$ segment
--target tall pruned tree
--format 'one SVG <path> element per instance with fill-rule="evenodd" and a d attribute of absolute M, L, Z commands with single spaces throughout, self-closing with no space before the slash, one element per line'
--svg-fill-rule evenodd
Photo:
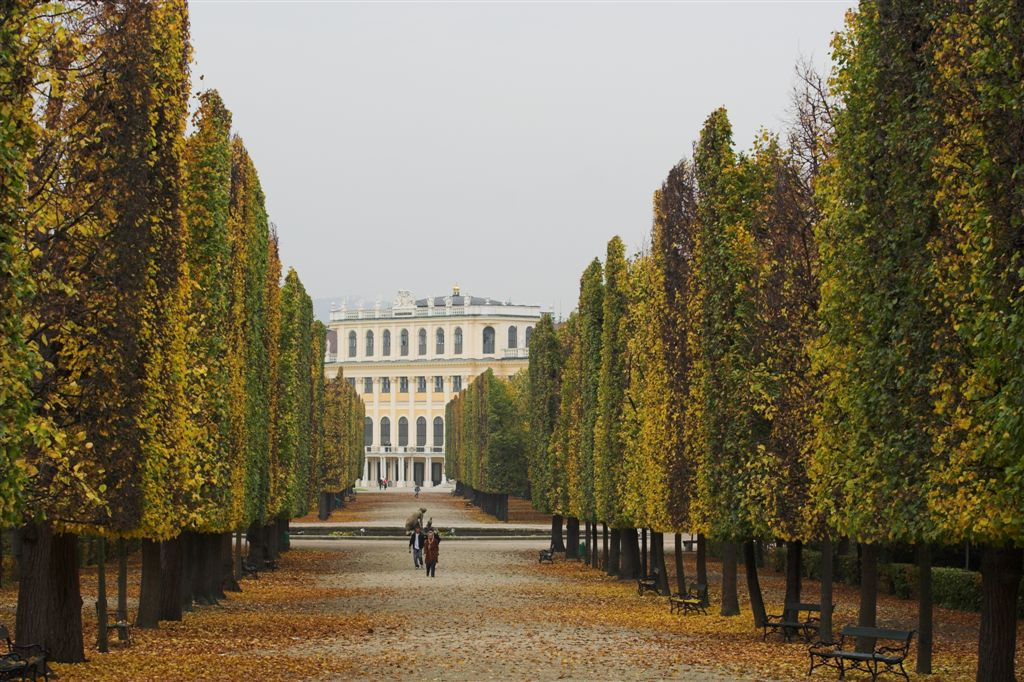
<path fill-rule="evenodd" d="M 931 142 L 931 178 L 935 184 L 936 230 L 928 230 L 929 288 L 924 290 L 932 315 L 946 323 L 937 338 L 931 388 L 934 411 L 933 466 L 929 467 L 928 505 L 944 540 L 982 544 L 982 612 L 978 654 L 977 680 L 1008 680 L 1014 678 L 1018 599 L 1024 542 L 1024 372 L 1020 342 L 1024 335 L 1024 192 L 1021 181 L 1024 170 L 1024 7 L 1019 3 L 982 1 L 969 3 L 943 3 L 943 11 L 930 14 L 929 41 L 933 44 L 931 82 L 936 102 L 929 112 L 943 125 L 935 137 L 920 137 L 915 143 Z M 928 93 L 925 85 L 914 92 Z"/>
<path fill-rule="evenodd" d="M 594 426 L 594 518 L 599 519 L 620 530 L 623 563 L 621 577 L 631 579 L 638 576 L 635 523 L 626 513 L 622 494 L 626 479 L 625 475 L 622 424 L 626 380 L 627 309 L 629 301 L 629 276 L 622 240 L 614 236 L 607 245 L 601 319 L 600 362 L 598 369 L 598 387 Z"/>
<path fill-rule="evenodd" d="M 559 480 L 564 475 L 564 471 L 555 467 L 550 456 L 550 448 L 559 411 L 560 393 L 564 355 L 551 315 L 543 315 L 535 326 L 531 341 L 528 375 L 529 381 L 528 402 L 529 428 L 527 434 L 530 491 L 532 504 L 535 509 L 552 515 L 551 544 L 556 551 L 564 551 L 562 530 L 563 520 L 556 499 Z"/>
<path fill-rule="evenodd" d="M 815 346 L 814 361 L 823 381 L 815 454 L 811 471 L 815 501 L 837 532 L 862 544 L 860 625 L 875 625 L 878 543 L 927 541 L 935 536 L 934 518 L 928 508 L 928 473 L 934 465 L 933 435 L 938 417 L 930 390 L 939 320 L 928 308 L 930 294 L 937 289 L 927 246 L 937 237 L 936 192 L 929 141 L 935 135 L 933 36 L 932 16 L 939 8 L 937 2 L 909 4 L 866 4 L 849 16 L 847 30 L 836 42 L 834 82 L 843 105 L 835 120 L 834 155 L 823 170 L 819 193 L 824 215 L 816 230 L 821 265 L 820 340 Z"/>

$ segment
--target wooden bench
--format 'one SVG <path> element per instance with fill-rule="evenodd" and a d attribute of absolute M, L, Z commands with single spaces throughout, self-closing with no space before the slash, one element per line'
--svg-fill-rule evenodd
<path fill-rule="evenodd" d="M 0 641 L 6 644 L 7 652 L 0 654 L 0 679 L 27 679 L 35 680 L 41 676 L 44 680 L 48 680 L 51 673 L 46 661 L 47 652 L 43 646 L 38 644 L 17 645 L 12 642 L 8 629 L 0 624 Z"/>
<path fill-rule="evenodd" d="M 108 629 L 112 629 L 117 631 L 119 641 L 123 642 L 126 646 L 130 646 L 132 641 L 131 635 L 132 625 L 130 618 L 120 619 L 117 611 L 108 611 Z"/>
<path fill-rule="evenodd" d="M 539 563 L 544 563 L 545 561 L 549 563 L 553 563 L 554 547 L 554 543 L 548 548 L 539 550 Z"/>
<path fill-rule="evenodd" d="M 659 593 L 659 575 L 657 570 L 653 570 L 648 577 L 643 577 L 637 578 L 637 584 L 638 594 L 642 596 L 648 591 Z"/>
<path fill-rule="evenodd" d="M 817 603 L 786 603 L 782 615 L 768 615 L 764 627 L 763 641 L 773 632 L 780 631 L 787 642 L 791 640 L 794 635 L 799 634 L 809 643 L 814 637 L 819 629 L 821 610 L 821 606 Z M 831 608 L 834 612 L 834 604 Z"/>
<path fill-rule="evenodd" d="M 708 602 L 708 590 L 706 584 L 690 584 L 685 595 L 681 595 L 677 594 L 669 596 L 670 613 L 674 613 L 680 611 L 684 614 L 691 612 L 695 614 L 700 613 L 707 615 L 706 606 Z"/>
<path fill-rule="evenodd" d="M 870 674 L 873 682 L 880 674 L 889 673 L 900 675 L 909 681 L 909 677 L 902 665 L 908 654 L 911 642 L 915 631 L 910 631 L 847 625 L 842 628 L 838 644 L 821 642 L 811 645 L 809 649 L 810 661 L 809 676 L 817 667 L 829 667 L 837 669 L 839 678 L 844 679 L 846 670 L 858 670 Z M 871 651 L 859 651 L 855 649 L 857 640 L 862 638 L 870 642 Z M 887 646 L 879 646 L 879 641 L 893 643 Z"/>

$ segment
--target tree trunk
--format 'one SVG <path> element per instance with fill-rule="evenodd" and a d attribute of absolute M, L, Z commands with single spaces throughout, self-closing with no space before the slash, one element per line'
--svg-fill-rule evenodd
<path fill-rule="evenodd" d="M 645 527 L 640 530 L 640 568 L 641 576 L 645 579 L 649 577 L 648 551 L 647 530 Z"/>
<path fill-rule="evenodd" d="M 276 522 L 272 519 L 263 529 L 265 538 L 264 547 L 267 559 L 270 561 L 277 561 L 279 558 L 279 535 L 275 532 L 276 526 Z"/>
<path fill-rule="evenodd" d="M 921 543 L 917 548 L 918 580 L 918 647 L 916 666 L 916 672 L 922 674 L 932 674 L 933 627 L 931 549 L 927 543 Z"/>
<path fill-rule="evenodd" d="M 221 543 L 220 535 L 213 533 L 202 534 L 204 549 L 204 562 L 203 569 L 204 577 L 207 582 L 206 592 L 212 599 L 215 605 L 222 599 L 226 598 L 223 588 L 222 574 Z"/>
<path fill-rule="evenodd" d="M 738 600 L 737 583 L 737 542 L 727 541 L 722 544 L 722 602 L 719 615 L 726 616 L 734 616 L 740 613 Z"/>
<path fill-rule="evenodd" d="M 278 527 L 279 551 L 283 553 L 284 552 L 290 551 L 290 519 L 286 517 L 279 518 Z M 507 503 L 505 506 L 505 518 L 501 520 L 507 521 Z"/>
<path fill-rule="evenodd" d="M 664 553 L 664 534 L 660 532 L 653 532 L 651 537 L 654 551 L 652 559 L 654 566 L 658 573 L 658 579 L 659 593 L 663 596 L 669 596 L 671 592 L 668 579 Z"/>
<path fill-rule="evenodd" d="M 193 550 L 193 578 L 192 582 L 194 603 L 198 605 L 213 605 L 217 603 L 211 590 L 212 582 L 208 574 L 210 562 L 208 556 L 209 548 L 205 534 L 195 533 L 192 540 Z"/>
<path fill-rule="evenodd" d="M 602 522 L 602 548 L 601 567 L 606 570 L 607 570 L 609 559 L 609 530 L 607 524 Z"/>
<path fill-rule="evenodd" d="M 585 564 L 589 564 L 590 560 L 591 544 L 591 525 L 590 521 L 585 521 L 584 526 L 584 551 L 583 560 Z"/>
<path fill-rule="evenodd" d="M 1022 570 L 1022 550 L 1008 547 L 999 548 L 988 546 L 983 548 L 981 562 L 982 584 L 982 602 L 981 623 L 979 637 L 977 682 L 1011 682 L 1015 679 L 1016 609 Z"/>
<path fill-rule="evenodd" d="M 326 521 L 330 515 L 330 500 L 331 494 L 326 492 L 321 492 L 319 496 L 318 515 L 318 519 L 321 521 Z"/>
<path fill-rule="evenodd" d="M 159 620 L 172 621 L 182 621 L 182 573 L 183 569 L 182 540 L 180 535 L 172 539 L 160 542 L 160 599 Z"/>
<path fill-rule="evenodd" d="M 802 602 L 801 595 L 802 590 L 801 577 L 802 541 L 786 541 L 786 590 L 784 600 L 785 604 Z M 798 614 L 783 610 L 787 620 L 795 620 Z"/>
<path fill-rule="evenodd" d="M 567 520 L 567 536 L 566 559 L 578 559 L 579 530 L 579 519 L 570 516 Z"/>
<path fill-rule="evenodd" d="M 97 632 L 97 649 L 102 653 L 107 653 L 109 649 L 107 613 L 106 578 L 105 572 L 106 568 L 106 539 L 101 537 L 98 541 L 97 554 L 97 598 L 95 603 L 98 627 Z"/>
<path fill-rule="evenodd" d="M 232 533 L 228 531 L 219 534 L 221 565 L 221 583 L 226 591 L 235 592 L 242 592 L 234 573 L 234 561 L 232 543 Z"/>
<path fill-rule="evenodd" d="M 591 532 L 592 536 L 591 543 L 591 566 L 594 568 L 600 568 L 598 545 L 598 525 L 596 521 L 591 525 Z"/>
<path fill-rule="evenodd" d="M 746 540 L 743 547 L 747 585 L 755 628 L 762 628 L 767 620 L 761 588 L 759 582 L 754 540 Z"/>
<path fill-rule="evenodd" d="M 552 515 L 551 530 L 551 544 L 553 551 L 560 552 L 565 552 L 565 544 L 563 540 L 563 533 L 562 531 L 563 521 L 562 515 L 556 514 Z"/>
<path fill-rule="evenodd" d="M 46 523 L 25 525 L 20 532 L 20 575 L 16 621 L 16 643 L 21 645 L 42 644 L 48 649 L 48 659 L 57 662 L 81 662 L 85 660 L 81 616 L 82 601 L 80 591 L 76 547 L 77 543 L 75 535 L 55 534 Z"/>
<path fill-rule="evenodd" d="M 633 580 L 639 577 L 640 568 L 639 545 L 639 540 L 637 532 L 635 528 L 625 528 L 621 530 L 620 572 L 619 577 L 622 580 Z"/>
<path fill-rule="evenodd" d="M 858 626 L 874 627 L 876 623 L 877 601 L 877 546 L 873 544 L 861 544 L 861 574 L 860 597 Z M 874 643 L 865 638 L 860 638 L 857 644 L 857 651 L 864 652 L 871 652 Z"/>
<path fill-rule="evenodd" d="M 833 601 L 833 544 L 831 540 L 826 540 L 821 543 L 821 559 L 822 557 L 820 592 L 821 616 L 819 628 L 819 640 L 825 643 L 833 643 L 832 609 Z"/>
<path fill-rule="evenodd" d="M 182 549 L 181 594 L 183 612 L 190 612 L 194 610 L 195 591 L 197 585 L 195 535 L 190 530 L 181 534 Z"/>
<path fill-rule="evenodd" d="M 674 533 L 675 555 L 675 563 L 677 590 L 680 597 L 685 597 L 686 593 L 685 574 L 683 556 L 683 546 L 681 533 Z"/>
<path fill-rule="evenodd" d="M 246 538 L 249 544 L 248 561 L 259 568 L 263 568 L 264 555 L 262 547 L 262 535 L 261 528 L 257 522 L 253 522 L 246 531 Z"/>
<path fill-rule="evenodd" d="M 159 543 L 148 539 L 143 539 L 141 543 L 142 564 L 141 569 L 141 585 L 138 611 L 136 617 L 136 626 L 145 629 L 157 628 L 160 614 L 161 598 L 161 555 Z"/>
<path fill-rule="evenodd" d="M 128 622 L 127 591 L 127 548 L 125 540 L 122 538 L 118 540 L 117 548 L 118 554 L 118 570 L 117 587 L 118 591 L 117 604 L 117 616 L 119 621 L 124 622 Z M 123 642 L 124 638 L 124 631 L 119 628 L 119 637 Z"/>
<path fill-rule="evenodd" d="M 234 570 L 234 578 L 236 585 L 240 586 L 240 582 L 242 577 L 242 533 L 241 529 L 235 530 L 235 539 L 234 560 L 233 564 Z"/>
<path fill-rule="evenodd" d="M 707 543 L 704 534 L 697 534 L 696 564 L 697 583 L 706 587 L 709 585 L 707 571 Z M 710 606 L 709 598 L 704 598 L 703 606 Z"/>
<path fill-rule="evenodd" d="M 612 528 L 610 531 L 610 541 L 609 558 L 605 568 L 607 575 L 615 577 L 619 576 L 621 569 L 621 543 L 622 534 L 620 529 Z"/>

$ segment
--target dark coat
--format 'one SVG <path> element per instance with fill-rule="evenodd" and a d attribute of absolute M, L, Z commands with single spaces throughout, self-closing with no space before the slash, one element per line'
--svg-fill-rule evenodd
<path fill-rule="evenodd" d="M 440 541 L 440 536 L 435 532 L 432 536 L 428 536 L 427 540 L 424 546 L 424 560 L 427 564 L 438 562 L 438 548 Z"/>
<path fill-rule="evenodd" d="M 409 545 L 410 548 L 414 548 L 414 542 L 417 536 L 419 537 L 419 548 L 423 550 L 424 546 L 426 537 L 422 531 L 414 531 L 410 534 Z"/>

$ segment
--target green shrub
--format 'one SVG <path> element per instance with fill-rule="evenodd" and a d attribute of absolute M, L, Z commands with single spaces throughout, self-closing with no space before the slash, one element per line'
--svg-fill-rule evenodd
<path fill-rule="evenodd" d="M 768 562 L 769 560 L 771 570 L 775 572 L 785 572 L 786 568 L 786 551 L 784 545 L 778 545 L 769 550 Z"/>
<path fill-rule="evenodd" d="M 802 573 L 805 578 L 815 580 L 821 580 L 821 566 L 822 554 L 821 552 L 804 548 L 802 555 Z"/>
<path fill-rule="evenodd" d="M 933 603 L 938 606 L 967 611 L 979 611 L 981 604 L 981 573 L 954 568 L 942 568 L 938 567 L 932 569 Z"/>
<path fill-rule="evenodd" d="M 880 566 L 880 578 L 889 593 L 905 599 L 916 598 L 917 594 L 917 568 L 916 564 L 896 563 Z"/>
<path fill-rule="evenodd" d="M 839 555 L 834 567 L 835 575 L 836 580 L 852 585 L 859 585 L 860 581 L 860 565 L 856 554 L 849 554 L 845 555 Z"/>

